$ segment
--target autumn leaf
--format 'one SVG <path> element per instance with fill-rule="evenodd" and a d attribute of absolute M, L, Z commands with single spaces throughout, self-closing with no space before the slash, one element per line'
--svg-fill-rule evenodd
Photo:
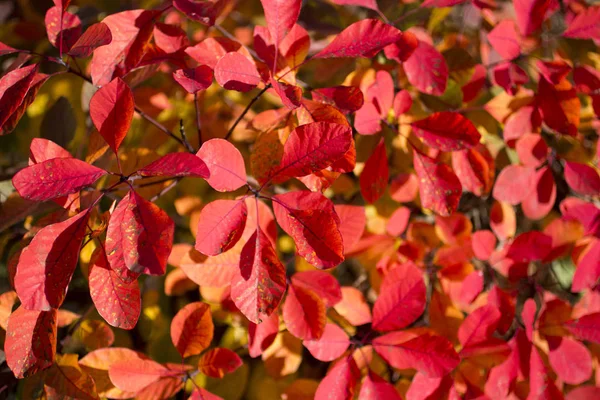
<path fill-rule="evenodd" d="M 183 358 L 199 354 L 210 345 L 213 337 L 213 332 L 214 328 L 211 316 L 210 308 L 207 303 L 197 302 L 188 304 L 179 311 L 173 319 L 171 326 L 171 336 L 173 343 Z"/>

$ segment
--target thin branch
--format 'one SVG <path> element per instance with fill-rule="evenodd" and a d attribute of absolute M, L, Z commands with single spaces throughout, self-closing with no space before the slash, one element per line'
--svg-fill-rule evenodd
<path fill-rule="evenodd" d="M 198 96 L 196 92 L 194 95 L 194 99 L 196 115 L 196 122 L 198 134 L 198 139 L 199 143 L 198 146 L 201 147 L 203 143 L 201 128 L 200 112 L 199 107 L 198 100 Z"/>
<path fill-rule="evenodd" d="M 195 153 L 191 145 L 187 142 L 178 137 L 171 131 L 163 125 L 147 114 L 143 111 L 136 105 L 134 109 L 141 117 L 145 119 L 157 128 L 175 140 L 187 149 L 191 153 Z"/>
<path fill-rule="evenodd" d="M 182 177 L 178 177 L 170 184 L 164 188 L 157 194 L 150 199 L 151 202 L 155 202 L 157 200 L 172 189 L 183 179 Z"/>
<path fill-rule="evenodd" d="M 229 130 L 224 138 L 226 140 L 228 140 L 235 129 L 240 122 L 250 109 L 255 102 L 272 86 L 269 82 L 252 100 L 251 100 L 244 110 L 236 120 L 232 126 Z"/>

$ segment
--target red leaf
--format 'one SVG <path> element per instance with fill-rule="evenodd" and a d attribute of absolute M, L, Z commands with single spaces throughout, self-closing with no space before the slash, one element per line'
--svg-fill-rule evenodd
<path fill-rule="evenodd" d="M 333 206 L 328 199 L 322 197 L 326 204 L 330 203 L 330 207 L 324 208 L 295 208 L 293 202 L 303 192 L 289 192 L 282 195 L 277 195 L 272 198 L 276 218 L 281 227 L 293 238 L 296 244 L 298 254 L 304 258 L 311 264 L 318 268 L 323 269 L 333 268 L 344 260 L 344 249 L 341 235 L 338 228 L 339 219 L 333 210 Z"/>
<path fill-rule="evenodd" d="M 90 210 L 85 210 L 65 221 L 45 226 L 38 232 L 28 246 L 24 248 L 19 258 L 15 280 L 15 288 L 24 307 L 31 310 L 40 310 L 47 311 L 53 308 L 59 308 L 64 300 L 69 282 L 77 264 L 81 242 L 85 234 Z"/>
<path fill-rule="evenodd" d="M 564 171 L 566 182 L 572 190 L 580 194 L 590 196 L 596 196 L 600 195 L 600 176 L 597 170 L 588 165 L 580 163 L 566 161 Z"/>
<path fill-rule="evenodd" d="M 492 74 L 494 84 L 501 86 L 508 94 L 515 95 L 522 85 L 526 84 L 529 80 L 527 73 L 519 66 L 510 62 L 506 62 L 498 65 L 493 69 Z"/>
<path fill-rule="evenodd" d="M 473 233 L 471 243 L 474 254 L 477 258 L 484 261 L 489 259 L 496 247 L 497 240 L 495 236 L 491 231 L 487 230 L 481 230 Z"/>
<path fill-rule="evenodd" d="M 335 364 L 321 381 L 315 394 L 314 400 L 349 400 L 353 399 L 356 386 L 361 375 L 360 371 L 355 361 L 352 357 L 345 357 Z"/>
<path fill-rule="evenodd" d="M 16 53 L 20 52 L 20 50 L 13 48 L 1 42 L 0 43 L 0 56 Z"/>
<path fill-rule="evenodd" d="M 203 208 L 198 219 L 198 224 L 195 249 L 204 254 L 214 256 L 227 251 L 235 245 L 241 237 L 245 227 L 248 211 L 243 198 L 239 200 L 216 200 L 210 203 Z"/>
<path fill-rule="evenodd" d="M 600 40 L 600 6 L 592 6 L 577 14 L 573 20 L 571 21 L 563 35 L 565 37 L 579 39 L 585 39 Z"/>
<path fill-rule="evenodd" d="M 131 358 L 131 359 L 120 361 L 111 365 L 108 371 L 111 382 L 118 388 L 126 392 L 138 392 L 166 377 L 178 377 L 184 374 L 180 371 L 176 370 L 172 370 L 156 362 L 149 359 Z"/>
<path fill-rule="evenodd" d="M 292 28 L 296 22 L 300 13 L 300 9 L 302 4 L 302 0 L 261 0 L 264 11 L 268 29 L 271 37 L 276 46 L 278 45 Z"/>
<path fill-rule="evenodd" d="M 138 282 L 134 280 L 128 283 L 123 282 L 115 272 L 111 270 L 103 248 L 97 248 L 90 261 L 88 278 L 91 298 L 99 314 L 112 326 L 123 329 L 133 329 L 137 323 L 141 310 L 141 300 Z"/>
<path fill-rule="evenodd" d="M 600 397 L 600 388 L 592 385 L 581 385 L 569 391 L 566 398 L 568 400 L 586 400 Z"/>
<path fill-rule="evenodd" d="M 261 228 L 257 227 L 255 232 L 242 249 L 240 264 L 240 274 L 233 279 L 231 286 L 231 298 L 239 309 L 251 322 L 258 323 L 272 314 L 280 303 L 286 288 L 286 281 L 285 270 L 270 241 Z"/>
<path fill-rule="evenodd" d="M 394 113 L 396 118 L 399 118 L 403 114 L 409 112 L 412 106 L 413 102 L 412 98 L 410 94 L 407 90 L 400 90 L 394 98 L 393 103 L 393 107 Z"/>
<path fill-rule="evenodd" d="M 392 269 L 386 276 L 382 284 L 381 292 L 374 305 L 373 312 L 373 328 L 378 331 L 382 332 L 402 329 L 410 325 L 422 314 L 425 309 L 426 299 L 426 287 L 422 276 L 422 272 L 411 262 L 407 262 L 399 265 Z"/>
<path fill-rule="evenodd" d="M 378 6 L 376 0 L 331 0 L 333 3 L 341 5 L 356 5 L 371 9 L 375 11 L 379 10 L 378 9 Z"/>
<path fill-rule="evenodd" d="M 285 144 L 279 170 L 274 174 L 280 178 L 285 177 L 298 177 L 308 175 L 312 173 L 326 168 L 339 159 L 342 158 L 349 149 L 352 143 L 352 132 L 350 127 L 334 123 L 324 122 L 316 122 L 300 126 L 293 130 Z"/>
<path fill-rule="evenodd" d="M 300 339 L 307 340 L 313 340 L 322 337 L 326 322 L 326 308 L 324 303 L 316 293 L 309 289 L 302 287 L 296 287 L 292 284 L 288 289 L 287 297 L 283 306 L 283 318 L 289 332 Z"/>
<path fill-rule="evenodd" d="M 399 369 L 413 368 L 430 376 L 442 376 L 448 373 L 458 366 L 459 362 L 459 357 L 452 345 L 446 338 L 429 334 L 423 334 L 419 336 L 408 332 L 392 332 L 373 340 L 374 349 L 392 366 Z"/>
<path fill-rule="evenodd" d="M 466 150 L 452 152 L 452 166 L 464 190 L 470 191 L 479 197 L 490 192 L 492 186 L 495 172 L 494 167 L 494 161 L 486 147 L 482 144 L 477 147 Z"/>
<path fill-rule="evenodd" d="M 449 166 L 445 164 L 437 162 L 433 159 L 415 151 L 413 159 L 415 171 L 419 180 L 419 191 L 423 207 L 430 209 L 442 216 L 450 216 L 457 208 L 462 192 L 462 187 L 458 178 Z"/>
<path fill-rule="evenodd" d="M 453 378 L 449 375 L 441 377 L 430 377 L 418 371 L 413 378 L 409 388 L 406 394 L 406 400 L 431 400 L 447 396 L 448 391 L 454 384 Z"/>
<path fill-rule="evenodd" d="M 405 31 L 400 39 L 396 42 L 385 47 L 384 52 L 385 56 L 389 59 L 394 60 L 399 63 L 407 61 L 411 56 L 415 50 L 419 45 L 419 40 L 416 35 L 409 31 Z"/>
<path fill-rule="evenodd" d="M 432 95 L 440 96 L 445 92 L 448 78 L 448 66 L 442 55 L 431 45 L 425 42 L 419 40 L 418 46 L 413 53 L 403 64 L 407 77 L 410 83 L 421 92 Z"/>
<path fill-rule="evenodd" d="M 14 186 L 21 196 L 31 200 L 44 201 L 74 193 L 79 191 L 84 187 L 92 184 L 101 177 L 107 174 L 106 171 L 74 158 L 55 158 L 31 165 L 21 170 L 14 176 L 12 181 Z"/>
<path fill-rule="evenodd" d="M 103 19 L 103 23 L 107 25 L 111 32 L 112 42 L 95 50 L 91 63 L 91 75 L 94 85 L 101 86 L 108 84 L 115 77 L 123 76 L 139 64 L 145 53 L 153 32 L 154 24 L 154 19 L 161 11 L 129 10 L 109 15 Z"/>
<path fill-rule="evenodd" d="M 567 322 L 566 327 L 577 337 L 582 340 L 586 340 L 591 342 L 600 343 L 600 312 L 596 312 L 591 314 L 585 315 L 574 320 Z"/>
<path fill-rule="evenodd" d="M 490 43 L 494 49 L 502 57 L 507 60 L 511 60 L 517 58 L 520 54 L 520 44 L 521 40 L 518 33 L 514 22 L 510 20 L 505 20 L 497 24 L 491 32 L 487 36 Z"/>
<path fill-rule="evenodd" d="M 86 30 L 70 48 L 67 54 L 73 57 L 85 58 L 90 56 L 95 49 L 101 46 L 107 45 L 112 42 L 112 35 L 108 26 L 105 23 L 101 22 L 92 25 Z"/>
<path fill-rule="evenodd" d="M 319 339 L 305 340 L 303 342 L 304 346 L 308 349 L 312 356 L 321 361 L 325 362 L 329 362 L 334 360 L 341 356 L 348 348 L 350 344 L 350 340 L 344 330 L 334 323 L 327 323 L 324 328 L 322 335 Z"/>
<path fill-rule="evenodd" d="M 232 144 L 225 140 L 221 139 L 212 139 L 203 143 L 196 155 L 205 162 L 211 175 L 206 180 L 212 188 L 220 192 L 233 191 L 245 185 L 246 185 L 246 170 L 244 164 L 244 160 L 240 152 Z"/>
<path fill-rule="evenodd" d="M 529 378 L 530 388 L 528 399 L 563 399 L 563 395 L 557 387 L 553 379 L 549 375 L 546 367 L 535 346 L 531 346 L 530 364 L 529 368 L 530 372 Z"/>
<path fill-rule="evenodd" d="M 254 358 L 259 356 L 274 342 L 279 330 L 279 318 L 277 313 L 273 313 L 259 324 L 249 322 L 248 327 L 248 345 L 249 355 Z"/>
<path fill-rule="evenodd" d="M 571 72 L 572 68 L 569 64 L 562 60 L 550 61 L 546 61 L 538 60 L 536 63 L 537 68 L 547 81 L 553 84 L 558 84 Z M 577 86 L 577 80 L 574 73 L 574 80 Z"/>
<path fill-rule="evenodd" d="M 363 325 L 371 322 L 372 320 L 370 308 L 365 299 L 361 291 L 353 287 L 346 286 L 341 288 L 342 292 L 342 300 L 334 306 L 334 309 L 352 325 L 357 326 Z"/>
<path fill-rule="evenodd" d="M 354 122 L 355 128 L 360 134 L 365 135 L 372 135 L 378 133 L 381 129 L 381 125 L 382 119 L 379 111 L 375 105 L 370 102 L 366 102 L 356 113 Z"/>
<path fill-rule="evenodd" d="M 553 1 L 549 0 L 514 0 L 514 6 L 516 17 L 516 21 L 520 32 L 525 36 L 529 36 L 539 30 Z"/>
<path fill-rule="evenodd" d="M 361 192 L 366 202 L 371 203 L 375 202 L 384 194 L 388 184 L 389 174 L 388 161 L 384 139 L 382 138 L 365 164 L 364 168 L 360 176 L 360 182 Z"/>
<path fill-rule="evenodd" d="M 45 311 L 28 310 L 21 306 L 9 316 L 4 348 L 7 364 L 17 378 L 21 379 L 34 374 L 51 366 L 54 362 L 56 349 L 57 327 L 57 309 L 52 309 Z"/>
<path fill-rule="evenodd" d="M 189 93 L 194 94 L 211 86 L 213 78 L 213 70 L 209 67 L 205 65 L 202 65 L 195 68 L 180 69 L 173 72 L 173 78 Z"/>
<path fill-rule="evenodd" d="M 178 152 L 180 153 L 170 153 L 166 155 L 146 166 L 138 170 L 137 173 L 142 176 L 164 176 L 181 177 L 190 176 L 204 178 L 208 178 L 210 175 L 209 169 L 202 159 L 195 155 L 188 153 Z"/>
<path fill-rule="evenodd" d="M 543 116 L 543 120 L 550 128 L 567 135 L 575 136 L 580 122 L 581 103 L 574 89 L 569 81 L 564 79 L 559 83 L 554 85 L 541 76 L 539 80 L 537 97 Z"/>
<path fill-rule="evenodd" d="M 204 350 L 209 347 L 213 337 L 214 327 L 209 305 L 201 302 L 194 302 L 187 305 L 180 310 L 178 312 L 172 320 L 170 332 L 173 343 L 183 358 L 199 354 Z"/>
<path fill-rule="evenodd" d="M 458 331 L 458 338 L 464 349 L 476 346 L 490 339 L 497 328 L 500 321 L 501 315 L 500 311 L 495 307 L 491 305 L 486 305 L 481 307 L 480 307 L 467 316 L 461 325 Z"/>
<path fill-rule="evenodd" d="M 512 205 L 516 205 L 522 202 L 530 192 L 528 191 L 535 186 L 535 178 L 536 172 L 534 168 L 517 165 L 509 165 L 503 169 L 498 176 L 493 191 L 493 197 L 498 200 L 505 202 Z"/>
<path fill-rule="evenodd" d="M 284 106 L 291 110 L 293 110 L 300 107 L 302 98 L 302 89 L 298 86 L 288 84 L 284 82 L 277 81 L 275 78 L 271 77 L 270 82 L 278 96 L 279 96 Z"/>
<path fill-rule="evenodd" d="M 360 399 L 369 400 L 389 399 L 390 400 L 401 400 L 402 398 L 396 389 L 393 385 L 374 373 L 370 372 L 365 378 L 362 384 L 359 396 Z"/>
<path fill-rule="evenodd" d="M 189 47 L 189 40 L 185 31 L 180 26 L 169 24 L 157 23 L 154 28 L 153 32 L 154 40 L 158 48 L 168 54 L 172 54 Z"/>
<path fill-rule="evenodd" d="M 426 118 L 411 123 L 414 132 L 419 137 L 429 146 L 444 151 L 455 151 L 470 148 L 478 144 L 481 136 L 471 121 L 457 112 L 438 112 Z"/>
<path fill-rule="evenodd" d="M 294 274 L 291 279 L 294 286 L 309 289 L 317 294 L 320 299 L 322 299 L 326 306 L 330 307 L 341 301 L 342 297 L 340 284 L 335 277 L 328 273 L 320 271 L 302 271 Z"/>
<path fill-rule="evenodd" d="M 63 10 L 57 6 L 49 8 L 45 15 L 45 22 L 48 38 L 51 44 L 60 50 L 60 54 L 69 50 L 81 35 L 82 30 L 81 21 L 78 16 Z"/>
<path fill-rule="evenodd" d="M 592 373 L 592 358 L 589 351 L 584 344 L 568 337 L 561 337 L 547 336 L 549 349 L 548 357 L 550 364 L 561 380 L 566 383 L 572 385 L 578 385 L 583 383 L 591 377 Z"/>
<path fill-rule="evenodd" d="M 592 242 L 588 246 L 583 255 L 579 260 L 577 264 L 577 268 L 573 277 L 572 288 L 570 289 L 574 292 L 579 292 L 586 288 L 591 288 L 597 285 L 598 280 L 600 277 L 600 252 L 600 239 L 594 238 Z"/>
<path fill-rule="evenodd" d="M 394 27 L 376 19 L 367 19 L 356 22 L 345 29 L 328 45 L 312 58 L 364 57 L 370 58 L 374 56 L 387 45 L 397 42 L 402 36 L 402 32 Z"/>
<path fill-rule="evenodd" d="M 38 68 L 37 64 L 35 64 L 7 72 L 0 80 L 0 125 L 3 135 L 11 131 L 5 125 L 12 115 L 18 110 L 26 95 L 37 73 Z"/>
<path fill-rule="evenodd" d="M 215 378 L 222 378 L 225 374 L 233 372 L 243 365 L 242 359 L 233 351 L 225 348 L 216 348 L 210 350 L 203 355 L 199 362 L 198 368 L 205 375 Z"/>
<path fill-rule="evenodd" d="M 338 227 L 343 239 L 344 251 L 346 253 L 350 252 L 358 242 L 362 236 L 366 225 L 366 217 L 364 208 L 360 206 L 344 205 L 334 205 L 335 212 L 339 216 L 340 220 Z"/>
<path fill-rule="evenodd" d="M 344 113 L 350 113 L 358 110 L 363 106 L 364 98 L 362 91 L 358 87 L 352 86 L 337 86 L 325 88 L 315 89 L 312 91 L 313 99 L 329 103 L 334 105 Z"/>
<path fill-rule="evenodd" d="M 174 229 L 174 223 L 166 213 L 154 204 L 142 198 L 134 191 L 130 191 L 121 201 L 112 213 L 108 224 L 106 240 L 106 252 L 111 268 L 117 272 L 122 280 L 126 273 L 125 268 L 135 274 L 143 273 L 153 275 L 161 275 L 165 273 L 168 257 L 172 248 Z"/>
<path fill-rule="evenodd" d="M 546 160 L 549 149 L 541 134 L 532 134 L 526 133 L 517 140 L 515 147 L 521 163 L 526 166 L 531 167 L 539 167 Z"/>
<path fill-rule="evenodd" d="M 406 229 L 408 225 L 410 219 L 411 211 L 409 208 L 401 206 L 402 207 L 397 208 L 390 217 L 387 223 L 386 228 L 387 233 L 393 236 L 400 236 Z"/>
<path fill-rule="evenodd" d="M 421 5 L 421 7 L 451 7 L 465 2 L 467 0 L 425 0 Z"/>
<path fill-rule="evenodd" d="M 543 260 L 552 249 L 552 238 L 549 236 L 537 231 L 529 231 L 518 235 L 509 247 L 506 256 L 507 257 L 517 262 L 527 262 Z"/>
<path fill-rule="evenodd" d="M 183 257 L 180 267 L 189 279 L 201 286 L 216 287 L 222 287 L 230 285 L 232 279 L 238 273 L 240 258 L 240 251 L 236 249 L 223 253 L 213 257 L 206 257 L 193 248 L 189 253 Z"/>
<path fill-rule="evenodd" d="M 193 20 L 198 21 L 206 25 L 211 26 L 213 25 L 216 19 L 226 4 L 226 2 L 219 0 L 198 1 L 190 0 L 174 0 L 173 4 L 175 8 L 182 12 L 189 18 Z"/>
<path fill-rule="evenodd" d="M 207 391 L 203 388 L 199 387 L 196 387 L 192 392 L 188 400 L 222 400 L 224 399 Z"/>
<path fill-rule="evenodd" d="M 239 52 L 250 60 L 252 58 L 247 49 L 238 42 L 225 37 L 209 37 L 196 45 L 185 49 L 186 53 L 201 65 L 206 65 L 214 70 L 220 58 L 230 52 Z"/>
<path fill-rule="evenodd" d="M 100 88 L 92 97 L 90 101 L 90 116 L 98 131 L 116 154 L 130 127 L 134 112 L 134 100 L 132 91 L 126 83 L 120 78 L 116 78 L 108 84 Z"/>
<path fill-rule="evenodd" d="M 552 209 L 556 200 L 557 190 L 553 175 L 551 169 L 548 167 L 543 167 L 535 173 L 533 190 L 531 191 L 520 189 L 529 193 L 523 201 L 521 206 L 526 217 L 532 220 L 540 219 L 546 216 Z"/>
<path fill-rule="evenodd" d="M 243 55 L 237 52 L 230 52 L 221 57 L 215 66 L 214 73 L 216 81 L 224 88 L 228 90 L 234 90 L 242 92 L 246 92 L 256 87 L 260 82 L 261 78 L 253 62 Z"/>

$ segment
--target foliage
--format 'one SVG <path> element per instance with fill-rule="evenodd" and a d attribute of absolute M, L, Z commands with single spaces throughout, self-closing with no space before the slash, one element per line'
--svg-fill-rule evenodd
<path fill-rule="evenodd" d="M 600 111 L 600 7 L 581 0 L 404 0 L 260 0 L 142 0 L 126 2 L 55 0 L 43 8 L 43 1 L 25 0 L 2 8 L 0 102 L 0 256 L 5 283 L 0 286 L 0 340 L 3 344 L 0 393 L 15 393 L 19 398 L 256 399 L 480 399 L 597 398 L 600 394 L 600 188 L 598 135 Z"/>

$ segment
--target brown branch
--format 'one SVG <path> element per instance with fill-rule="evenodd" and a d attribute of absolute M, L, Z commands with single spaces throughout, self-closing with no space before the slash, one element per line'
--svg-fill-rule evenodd
<path fill-rule="evenodd" d="M 244 110 L 236 120 L 223 139 L 227 140 L 229 139 L 234 130 L 248 112 L 254 103 L 270 88 L 271 88 L 271 84 L 269 83 L 251 100 Z"/>

